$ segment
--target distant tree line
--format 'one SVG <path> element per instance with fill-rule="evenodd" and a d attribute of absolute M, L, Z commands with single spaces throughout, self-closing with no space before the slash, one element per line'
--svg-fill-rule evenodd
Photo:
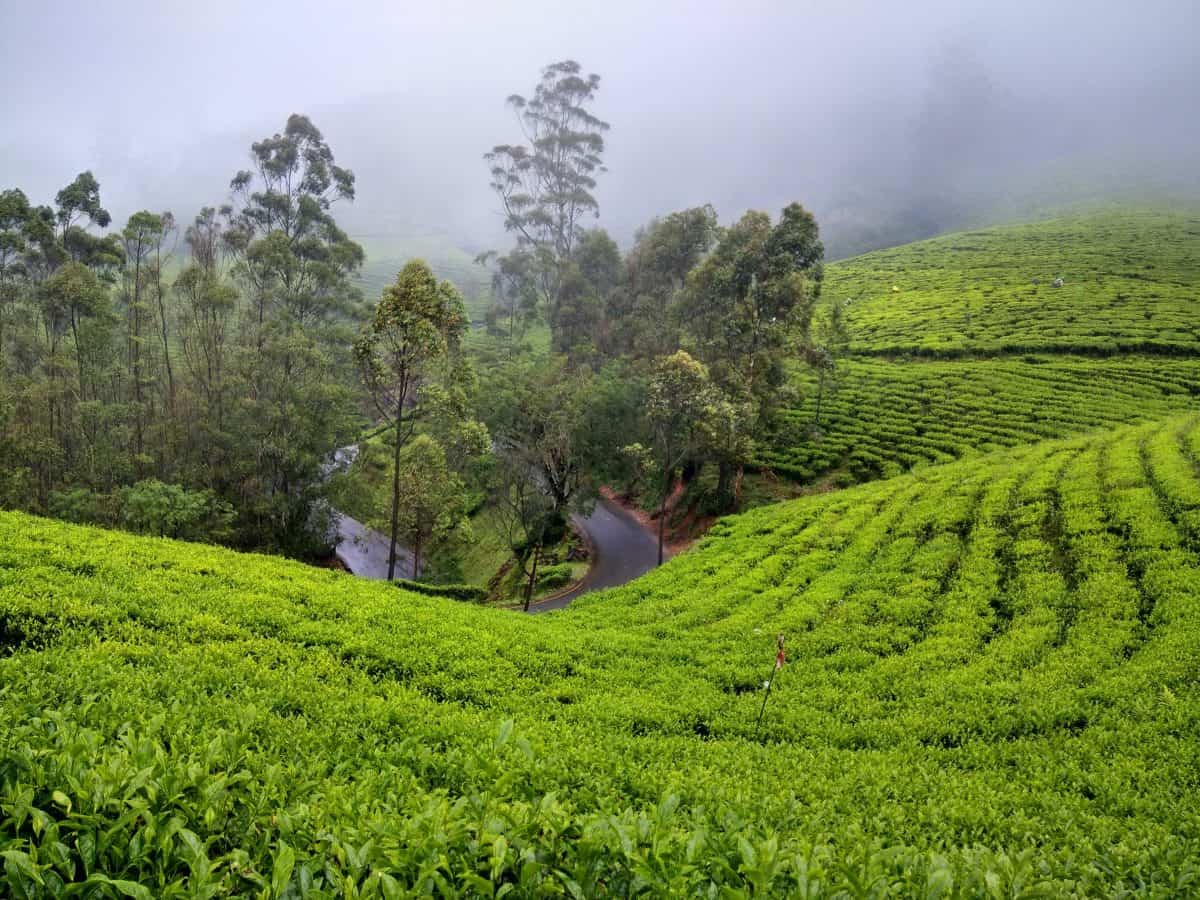
<path fill-rule="evenodd" d="M 386 508 L 371 509 L 370 521 L 391 534 L 390 575 L 419 575 L 423 560 L 447 540 L 467 535 L 469 515 L 486 493 L 500 516 L 531 594 L 544 548 L 562 539 L 571 513 L 586 509 L 604 483 L 658 499 L 660 523 L 679 481 L 715 472 L 705 508 L 717 512 L 737 508 L 744 469 L 790 387 L 788 365 L 808 365 L 816 374 L 818 401 L 835 382 L 846 335 L 844 310 L 837 303 L 819 305 L 825 256 L 814 216 L 795 202 L 773 217 L 753 210 L 725 228 L 710 205 L 670 213 L 645 225 L 625 254 L 593 220 L 609 125 L 591 111 L 601 80 L 567 60 L 546 67 L 530 96 L 510 96 L 522 141 L 494 146 L 484 157 L 513 245 L 480 258 L 494 278 L 485 338 L 470 341 L 462 297 L 419 260 L 408 263 L 381 296 L 366 302 L 355 285 L 364 251 L 338 227 L 333 210 L 355 197 L 355 180 L 308 117 L 292 115 L 281 132 L 251 144 L 251 168 L 234 174 L 226 203 L 205 208 L 184 226 L 169 213 L 138 211 L 118 230 L 102 204 L 99 182 L 85 171 L 43 206 L 13 188 L 0 197 L 0 505 L 73 519 L 313 558 L 331 550 L 334 522 L 328 479 L 332 452 L 375 425 L 389 452 L 370 454 L 390 484 Z M 415 552 L 414 572 L 397 571 L 400 544 Z M 534 329 L 549 335 L 549 348 L 532 352 L 526 344 Z"/>
<path fill-rule="evenodd" d="M 363 261 L 363 251 L 340 230 L 331 212 L 336 203 L 354 198 L 354 175 L 338 165 L 320 131 L 304 116 L 292 115 L 282 132 L 252 144 L 252 169 L 235 174 L 228 204 L 206 209 L 182 228 L 170 213 L 136 212 L 120 230 L 111 230 L 96 178 L 87 171 L 58 193 L 52 205 L 34 205 L 20 189 L 0 193 L 0 456 L 0 504 L 172 536 L 205 538 L 300 556 L 319 554 L 329 546 L 330 516 L 323 499 L 323 464 L 332 448 L 349 439 L 356 423 L 356 386 L 351 347 L 363 301 L 351 280 Z"/>

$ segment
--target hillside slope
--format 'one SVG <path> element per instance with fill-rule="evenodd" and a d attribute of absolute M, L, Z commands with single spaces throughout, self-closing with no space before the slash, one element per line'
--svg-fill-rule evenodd
<path fill-rule="evenodd" d="M 758 449 L 758 464 L 804 482 L 831 476 L 851 483 L 980 452 L 1200 408 L 1200 215 L 1137 209 L 1118 209 L 1041 222 L 956 234 L 862 256 L 828 266 L 824 295 L 846 301 L 851 344 L 823 395 L 811 373 L 797 367 L 792 381 L 795 394 L 778 416 L 772 437 Z"/>
<path fill-rule="evenodd" d="M 53 895 L 65 881 L 123 879 L 129 896 L 237 893 L 396 896 L 402 891 L 603 894 L 707 892 L 713 884 L 745 892 L 1111 895 L 1126 890 L 1168 896 L 1194 890 L 1200 870 L 1200 494 L 1200 422 L 1195 415 L 961 462 L 723 520 L 698 549 L 621 590 L 584 599 L 566 613 L 530 618 L 429 598 L 281 561 L 0 513 L 0 752 L 0 846 L 9 886 Z M 787 633 L 789 661 L 777 679 L 760 732 L 755 727 L 778 630 Z"/>
<path fill-rule="evenodd" d="M 829 266 L 825 292 L 850 300 L 853 320 L 852 351 L 873 354 L 918 353 L 945 357 L 950 354 L 1042 351 L 1107 353 L 1137 350 L 1194 355 L 1200 351 L 1200 214 L 1124 208 L 1039 222 L 960 233 L 868 254 Z M 1063 287 L 1053 287 L 1055 278 L 1063 278 Z"/>
<path fill-rule="evenodd" d="M 819 422 L 815 410 L 816 383 L 810 372 L 798 371 L 794 377 L 806 401 L 780 412 L 771 441 L 760 450 L 759 462 L 793 478 L 808 481 L 832 470 L 844 470 L 851 483 L 899 473 L 917 465 L 950 461 L 982 452 L 1149 420 L 1200 407 L 1200 360 L 1122 355 L 1102 359 L 1044 354 L 972 360 L 900 360 L 851 358 L 840 363 L 839 385 L 824 397 Z"/>

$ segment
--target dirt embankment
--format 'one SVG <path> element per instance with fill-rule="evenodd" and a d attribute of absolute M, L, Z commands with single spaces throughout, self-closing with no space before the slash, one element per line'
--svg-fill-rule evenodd
<path fill-rule="evenodd" d="M 679 514 L 679 506 L 685 496 L 685 485 L 681 480 L 675 486 L 667 502 L 667 524 L 664 534 L 664 553 L 668 556 L 674 556 L 688 549 L 711 525 L 715 518 L 711 516 L 701 516 L 693 509 L 686 510 Z M 643 509 L 627 495 L 619 494 L 607 485 L 600 489 L 601 495 L 608 501 L 620 507 L 639 522 L 657 541 L 658 527 L 658 511 L 650 512 Z"/>

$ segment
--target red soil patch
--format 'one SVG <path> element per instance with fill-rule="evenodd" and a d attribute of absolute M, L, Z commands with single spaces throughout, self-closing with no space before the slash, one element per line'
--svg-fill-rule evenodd
<path fill-rule="evenodd" d="M 673 556 L 688 549 L 695 541 L 714 521 L 713 517 L 700 517 L 690 510 L 683 518 L 673 523 L 669 520 L 664 533 L 664 555 Z M 619 506 L 630 514 L 657 540 L 658 531 L 658 512 L 650 513 L 638 506 L 629 496 L 616 493 L 611 487 L 602 486 L 599 493 L 607 500 Z M 684 494 L 685 485 L 680 480 L 675 486 L 667 502 L 668 516 L 673 512 Z"/>

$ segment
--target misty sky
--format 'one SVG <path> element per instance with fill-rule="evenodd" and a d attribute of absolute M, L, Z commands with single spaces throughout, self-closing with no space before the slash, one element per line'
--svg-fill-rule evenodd
<path fill-rule="evenodd" d="M 500 219 L 480 155 L 492 145 L 519 139 L 504 97 L 530 91 L 541 65 L 570 57 L 603 77 L 596 112 L 612 124 L 600 190 L 601 220 L 623 242 L 644 220 L 672 210 L 711 201 L 726 222 L 750 206 L 774 210 L 798 198 L 835 227 L 893 216 L 939 215 L 1040 185 L 1078 181 L 1193 185 L 1200 162 L 1200 8 L 1196 0 L 1113 2 L 756 2 L 634 3 L 374 2 L 37 2 L 0 0 L 0 62 L 6 87 L 0 97 L 0 188 L 18 186 L 42 203 L 83 168 L 96 172 L 106 204 L 119 222 L 137 208 L 172 209 L 182 220 L 226 199 L 230 176 L 246 165 L 249 142 L 280 130 L 289 112 L 307 112 L 325 133 L 339 161 L 358 174 L 358 201 L 338 215 L 356 233 L 415 231 L 445 233 L 472 247 L 501 244 Z"/>

